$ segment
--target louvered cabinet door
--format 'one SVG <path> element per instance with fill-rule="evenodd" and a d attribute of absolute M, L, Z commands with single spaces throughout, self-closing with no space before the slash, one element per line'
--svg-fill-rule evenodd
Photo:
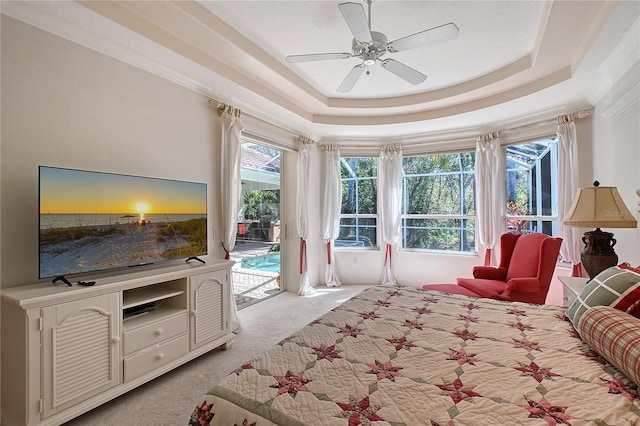
<path fill-rule="evenodd" d="M 114 293 L 42 308 L 43 366 L 43 416 L 47 417 L 104 391 L 120 383 L 119 343 L 119 293 Z"/>
<path fill-rule="evenodd" d="M 225 292 L 227 276 L 227 271 L 217 271 L 209 273 L 193 276 L 190 279 L 190 299 L 191 321 L 190 333 L 191 337 L 191 350 L 225 335 L 228 324 L 226 319 L 225 304 Z"/>

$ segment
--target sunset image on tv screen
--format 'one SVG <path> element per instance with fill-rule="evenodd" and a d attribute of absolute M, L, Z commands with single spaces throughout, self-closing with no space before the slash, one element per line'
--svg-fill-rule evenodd
<path fill-rule="evenodd" d="M 39 253 L 41 278 L 147 264 L 207 254 L 207 185 L 202 183 L 40 166 L 39 179 Z"/>

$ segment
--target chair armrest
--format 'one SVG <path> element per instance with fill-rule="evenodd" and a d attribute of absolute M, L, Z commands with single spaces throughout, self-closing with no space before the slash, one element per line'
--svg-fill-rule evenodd
<path fill-rule="evenodd" d="M 514 278 L 509 281 L 505 290 L 503 293 L 504 296 L 509 296 L 513 292 L 531 293 L 535 293 L 539 291 L 540 286 L 540 282 L 538 278 L 533 277 L 529 278 Z"/>
<path fill-rule="evenodd" d="M 505 281 L 507 273 L 507 269 L 502 267 L 482 266 L 475 266 L 473 269 L 473 274 L 474 278 L 479 279 L 485 279 Z"/>

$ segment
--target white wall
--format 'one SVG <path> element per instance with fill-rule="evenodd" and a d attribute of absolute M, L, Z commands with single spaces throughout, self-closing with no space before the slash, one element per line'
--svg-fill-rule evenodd
<path fill-rule="evenodd" d="M 470 276 L 472 268 L 482 262 L 477 254 L 454 254 L 402 251 L 394 250 L 392 257 L 396 279 L 399 284 L 418 287 L 424 284 L 455 283 L 456 277 Z M 374 284 L 380 282 L 385 258 L 384 250 L 373 250 L 361 251 L 344 249 L 336 252 L 338 274 L 344 284 Z"/>
<path fill-rule="evenodd" d="M 2 268 L 1 284 L 2 288 L 38 282 L 38 165 L 46 165 L 203 182 L 208 183 L 208 209 L 210 222 L 209 253 L 221 258 L 219 238 L 214 244 L 212 228 L 218 226 L 219 210 L 218 167 L 211 165 L 219 155 L 219 131 L 214 109 L 203 96 L 111 58 L 2 15 L 1 31 L 2 53 L 2 100 L 1 188 Z"/>
<path fill-rule="evenodd" d="M 640 62 L 636 62 L 596 105 L 594 110 L 593 179 L 598 179 L 603 186 L 616 186 L 625 203 L 637 220 L 639 216 L 638 212 L 640 199 L 635 192 L 640 186 Z M 640 228 L 634 229 L 606 229 L 607 232 L 613 232 L 617 242 L 614 248 L 621 262 L 628 262 L 635 266 L 640 265 Z"/>

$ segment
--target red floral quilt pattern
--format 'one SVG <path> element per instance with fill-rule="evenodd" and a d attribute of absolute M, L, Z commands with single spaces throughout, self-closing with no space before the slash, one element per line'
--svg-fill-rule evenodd
<path fill-rule="evenodd" d="M 262 425 L 507 425 L 640 425 L 640 393 L 636 385 L 582 342 L 560 307 L 510 303 L 486 299 L 474 299 L 419 289 L 378 286 L 368 289 L 309 324 L 265 353 L 246 363 L 209 392 L 197 405 L 197 409 L 207 408 L 206 424 L 217 425 L 249 424 Z"/>

